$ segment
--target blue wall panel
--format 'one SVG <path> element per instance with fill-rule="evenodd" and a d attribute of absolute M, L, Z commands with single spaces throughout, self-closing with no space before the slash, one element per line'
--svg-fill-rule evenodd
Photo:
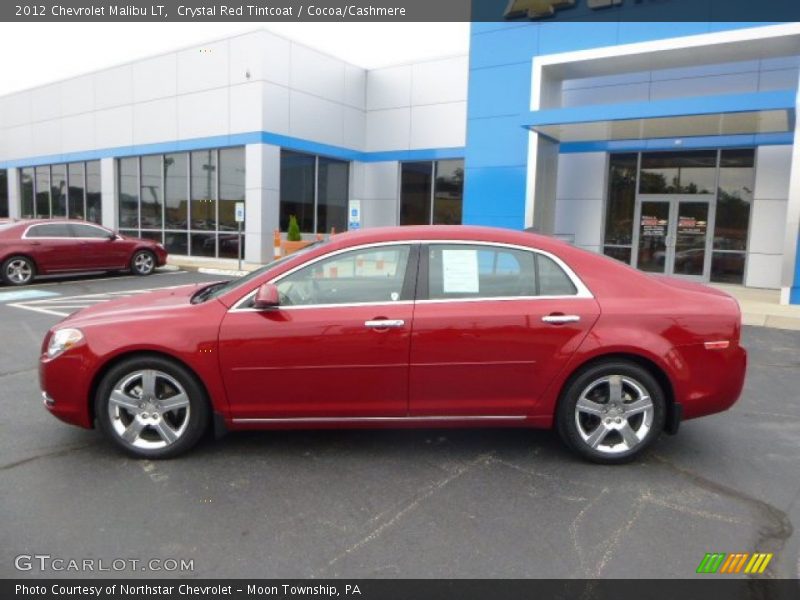
<path fill-rule="evenodd" d="M 525 196 L 527 166 L 521 165 L 514 167 L 480 167 L 467 169 L 465 180 L 465 194 L 472 198 L 471 202 L 465 205 L 463 215 L 463 224 L 484 225 L 521 229 L 524 225 L 524 203 L 517 202 L 517 198 Z"/>

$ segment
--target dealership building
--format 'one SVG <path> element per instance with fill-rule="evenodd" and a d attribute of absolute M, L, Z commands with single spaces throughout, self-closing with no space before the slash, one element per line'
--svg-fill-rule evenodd
<path fill-rule="evenodd" d="M 242 34 L 0 97 L 0 217 L 86 218 L 128 234 L 160 240 L 173 255 L 235 259 L 239 250 L 235 203 L 245 202 L 244 257 L 257 264 L 273 259 L 273 230 L 285 231 L 292 214 L 306 236 L 355 228 L 412 224 L 478 224 L 518 229 L 531 228 L 648 271 L 707 281 L 781 290 L 782 303 L 800 304 L 800 136 L 796 136 L 800 50 L 800 24 L 570 22 L 566 19 L 472 23 L 469 54 L 367 70 L 263 30 Z"/>

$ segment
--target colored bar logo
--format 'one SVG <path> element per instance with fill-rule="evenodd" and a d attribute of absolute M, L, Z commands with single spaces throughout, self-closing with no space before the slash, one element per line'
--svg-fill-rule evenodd
<path fill-rule="evenodd" d="M 703 574 L 737 574 L 743 572 L 747 574 L 763 574 L 773 557 L 773 553 L 706 553 L 703 559 L 697 568 L 696 573 Z"/>

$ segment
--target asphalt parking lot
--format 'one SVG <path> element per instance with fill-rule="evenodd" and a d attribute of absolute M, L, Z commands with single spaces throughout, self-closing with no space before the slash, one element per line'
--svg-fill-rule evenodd
<path fill-rule="evenodd" d="M 127 458 L 95 432 L 68 426 L 49 416 L 41 404 L 35 364 L 43 335 L 52 324 L 81 306 L 142 289 L 219 279 L 193 273 L 169 272 L 146 278 L 104 276 L 42 282 L 27 288 L 51 295 L 4 301 L 0 291 L 0 577 L 86 576 L 75 572 L 16 571 L 13 560 L 20 554 L 46 554 L 60 558 L 193 559 L 193 571 L 171 573 L 125 570 L 115 575 L 260 578 L 327 577 L 539 577 L 558 578 L 625 577 L 690 578 L 706 552 L 775 552 L 764 577 L 795 578 L 800 574 L 797 525 L 800 521 L 800 332 L 745 327 L 750 364 L 744 397 L 730 412 L 684 424 L 678 436 L 663 436 L 644 460 L 621 467 L 592 466 L 567 453 L 553 432 L 491 429 L 468 430 L 261 432 L 231 434 L 218 441 L 206 440 L 184 458 L 158 462 Z"/>

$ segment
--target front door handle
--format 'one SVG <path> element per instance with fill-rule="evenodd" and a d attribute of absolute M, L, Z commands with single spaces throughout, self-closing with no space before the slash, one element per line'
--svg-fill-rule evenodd
<path fill-rule="evenodd" d="M 552 315 L 543 316 L 541 320 L 546 323 L 553 324 L 563 324 L 575 322 L 580 322 L 580 316 L 576 315 L 550 314 Z"/>
<path fill-rule="evenodd" d="M 365 327 L 370 328 L 377 329 L 400 328 L 404 327 L 405 321 L 401 319 L 377 319 L 373 320 L 369 320 L 364 323 Z"/>

